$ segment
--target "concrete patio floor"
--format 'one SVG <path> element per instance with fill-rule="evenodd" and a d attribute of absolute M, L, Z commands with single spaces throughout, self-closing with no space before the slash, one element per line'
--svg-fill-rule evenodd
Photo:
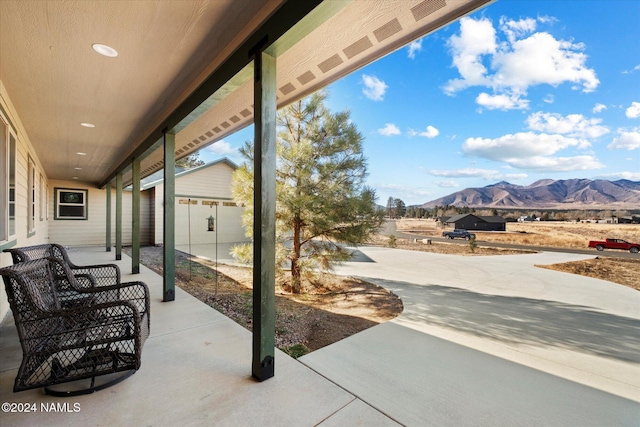
<path fill-rule="evenodd" d="M 4 319 L 0 332 L 0 403 L 10 402 L 36 404 L 36 413 L 0 413 L 0 426 L 289 426 L 398 425 L 395 422 L 330 381 L 281 352 L 276 351 L 276 376 L 260 384 L 251 378 L 251 332 L 176 287 L 176 301 L 169 303 L 161 302 L 162 278 L 142 265 L 140 275 L 130 275 L 132 261 L 123 254 L 123 260 L 115 263 L 120 265 L 124 281 L 143 281 L 149 285 L 151 296 L 151 334 L 143 349 L 142 367 L 135 375 L 116 385 L 90 395 L 62 398 L 47 396 L 42 389 L 13 393 L 12 387 L 21 358 L 21 352 L 11 313 Z M 96 247 L 70 250 L 70 258 L 79 265 L 113 263 L 114 253 Z M 41 403 L 69 403 L 70 412 L 42 412 Z M 80 410 L 75 412 L 76 402 Z"/>
<path fill-rule="evenodd" d="M 140 275 L 130 275 L 130 258 L 119 261 L 124 281 L 143 280 L 151 287 L 151 335 L 144 347 L 142 369 L 118 385 L 85 397 L 49 398 L 40 389 L 12 394 L 11 389 L 21 354 L 11 316 L 0 328 L 0 402 L 37 403 L 37 413 L 0 413 L 0 426 L 133 426 L 395 426 L 637 426 L 640 418 L 639 358 L 640 300 L 636 291 L 608 287 L 612 284 L 534 268 L 532 261 L 557 260 L 558 255 L 483 257 L 474 260 L 377 248 L 361 248 L 360 257 L 338 269 L 342 274 L 359 275 L 395 291 L 403 300 L 406 309 L 397 319 L 369 329 L 295 360 L 277 351 L 275 377 L 260 384 L 250 377 L 251 333 L 177 288 L 176 302 L 161 303 L 162 278 L 142 266 Z M 71 259 L 80 264 L 113 262 L 114 252 L 84 248 L 70 251 Z M 71 412 L 47 413 L 40 411 L 40 402 L 70 403 Z M 211 253 L 194 253 L 211 259 Z M 72 412 L 78 402 L 80 411 Z"/>

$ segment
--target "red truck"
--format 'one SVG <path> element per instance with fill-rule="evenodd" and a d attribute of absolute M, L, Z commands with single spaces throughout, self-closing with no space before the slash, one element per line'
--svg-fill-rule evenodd
<path fill-rule="evenodd" d="M 604 241 L 590 241 L 587 247 L 595 247 L 598 251 L 602 251 L 605 249 L 614 249 L 627 250 L 633 253 L 638 253 L 640 250 L 640 243 L 631 243 L 621 239 L 610 239 L 608 238 Z"/>

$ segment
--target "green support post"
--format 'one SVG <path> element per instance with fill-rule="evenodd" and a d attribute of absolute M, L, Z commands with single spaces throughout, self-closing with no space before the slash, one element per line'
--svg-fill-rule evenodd
<path fill-rule="evenodd" d="M 112 185 L 110 181 L 106 185 L 106 234 L 105 238 L 106 242 L 106 252 L 111 252 L 112 243 L 111 236 L 111 207 Z"/>
<path fill-rule="evenodd" d="M 163 301 L 167 302 L 175 300 L 175 135 L 170 133 L 164 132 L 164 193 L 163 252 Z"/>
<path fill-rule="evenodd" d="M 263 381 L 274 376 L 275 332 L 275 239 L 276 177 L 276 58 L 262 51 L 258 46 L 254 59 L 254 106 L 255 149 L 254 156 L 254 216 L 253 233 L 254 237 L 253 258 L 253 349 L 252 374 L 258 381 Z"/>
<path fill-rule="evenodd" d="M 116 175 L 116 260 L 122 260 L 122 216 L 123 213 L 122 204 L 123 178 L 121 172 Z"/>
<path fill-rule="evenodd" d="M 140 160 L 136 158 L 132 163 L 132 258 L 132 274 L 140 274 L 140 196 L 141 198 L 140 189 Z"/>

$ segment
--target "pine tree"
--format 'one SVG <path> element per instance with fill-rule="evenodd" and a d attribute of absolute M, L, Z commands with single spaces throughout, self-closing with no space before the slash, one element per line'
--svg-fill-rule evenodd
<path fill-rule="evenodd" d="M 394 202 L 395 204 L 395 213 L 394 217 L 401 218 L 405 215 L 406 211 L 406 207 L 405 202 L 398 198 L 396 198 Z"/>
<path fill-rule="evenodd" d="M 393 218 L 395 215 L 395 200 L 394 198 L 390 196 L 388 199 L 387 204 L 387 215 L 389 218 Z"/>
<path fill-rule="evenodd" d="M 180 167 L 186 170 L 195 168 L 201 166 L 205 164 L 205 162 L 199 158 L 199 152 L 195 152 L 176 161 L 176 167 Z"/>
<path fill-rule="evenodd" d="M 339 243 L 356 244 L 365 242 L 381 225 L 382 217 L 375 206 L 376 192 L 364 185 L 367 166 L 362 150 L 363 137 L 349 118 L 349 112 L 332 113 L 323 105 L 326 97 L 323 91 L 283 108 L 278 114 L 276 194 L 277 202 L 276 211 L 278 248 L 277 253 L 278 266 L 287 259 L 291 267 L 291 291 L 300 294 L 302 277 L 312 273 L 316 267 L 329 268 L 331 262 L 349 259 L 350 254 Z M 250 233 L 253 214 L 253 171 L 252 160 L 253 144 L 247 143 L 240 151 L 248 161 L 236 171 L 234 178 L 234 198 L 245 205 L 245 227 Z M 245 247 L 237 249 L 234 253 L 241 258 L 246 260 L 251 251 Z"/>

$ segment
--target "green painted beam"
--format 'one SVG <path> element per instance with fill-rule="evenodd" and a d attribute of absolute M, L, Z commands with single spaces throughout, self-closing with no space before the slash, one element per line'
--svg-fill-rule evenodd
<path fill-rule="evenodd" d="M 116 260 L 122 260 L 122 217 L 123 213 L 122 202 L 123 180 L 122 174 L 120 173 L 116 175 Z"/>
<path fill-rule="evenodd" d="M 255 80 L 254 87 L 254 103 L 255 107 L 254 120 L 255 135 L 254 140 L 254 213 L 253 233 L 254 237 L 253 258 L 253 344 L 252 375 L 260 381 L 273 377 L 275 368 L 275 256 L 276 168 L 276 59 L 267 53 L 258 51 L 254 59 Z"/>
<path fill-rule="evenodd" d="M 106 186 L 106 233 L 105 238 L 106 252 L 111 252 L 112 243 L 111 232 L 111 198 L 112 194 L 111 182 L 108 182 Z"/>
<path fill-rule="evenodd" d="M 163 301 L 167 302 L 175 300 L 175 135 L 170 133 L 163 134 L 164 148 L 164 185 L 163 228 Z"/>
<path fill-rule="evenodd" d="M 132 163 L 132 258 L 132 274 L 140 274 L 140 268 L 140 207 L 141 203 L 140 200 L 141 196 L 140 187 L 140 159 L 134 159 Z"/>

